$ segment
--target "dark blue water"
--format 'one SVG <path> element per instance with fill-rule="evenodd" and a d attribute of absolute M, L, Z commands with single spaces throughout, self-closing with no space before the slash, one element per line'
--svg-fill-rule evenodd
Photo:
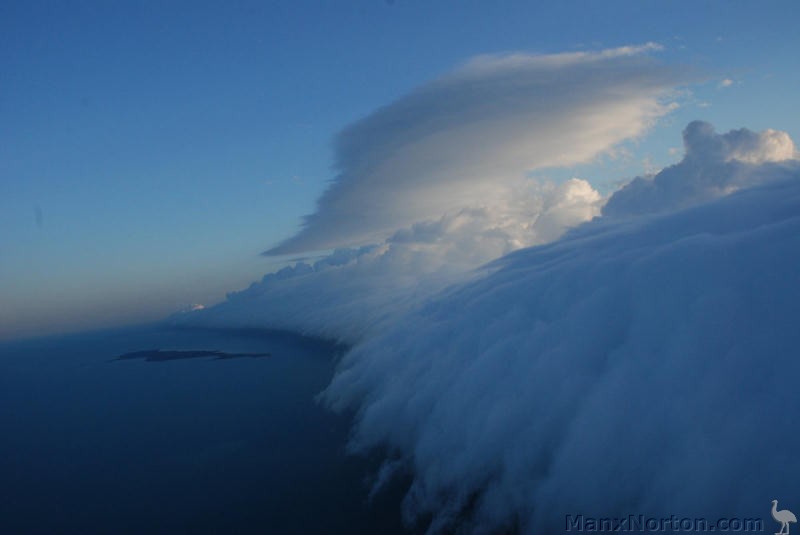
<path fill-rule="evenodd" d="M 349 420 L 321 409 L 312 398 L 330 381 L 338 348 L 325 343 L 281 333 L 172 330 L 164 328 L 141 328 L 0 344 L 0 533 L 400 533 L 399 489 L 390 490 L 368 504 L 366 478 L 377 468 L 373 462 L 345 454 Z M 216 350 L 232 353 L 270 353 L 269 357 L 224 359 L 196 358 L 151 363 L 141 359 L 112 361 L 121 354 L 150 349 L 175 350 Z"/>

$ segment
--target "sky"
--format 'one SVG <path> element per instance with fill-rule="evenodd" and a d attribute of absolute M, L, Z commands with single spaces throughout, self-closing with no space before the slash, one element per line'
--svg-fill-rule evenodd
<path fill-rule="evenodd" d="M 430 81 L 456 76 L 478 56 L 558 54 L 650 46 L 647 56 L 682 73 L 671 82 L 670 110 L 653 118 L 653 124 L 621 140 L 616 151 L 585 160 L 538 166 L 531 174 L 559 181 L 579 177 L 605 195 L 638 175 L 655 172 L 682 159 L 681 132 L 692 119 L 708 120 L 721 132 L 740 127 L 781 130 L 800 140 L 797 14 L 792 2 L 679 2 L 658 4 L 637 2 L 554 2 L 548 5 L 526 2 L 350 2 L 345 6 L 319 2 L 173 2 L 169 3 L 41 2 L 3 2 L 0 14 L 0 339 L 154 320 L 196 303 L 212 304 L 285 264 L 288 257 L 260 255 L 297 235 L 304 216 L 315 212 L 316 202 L 342 171 L 341 131 L 358 132 L 357 124 L 382 124 L 380 111 L 412 95 L 431 95 Z M 329 247 L 332 240 L 310 241 L 310 247 Z M 336 235 L 348 243 L 358 236 Z M 369 138 L 369 128 L 355 139 Z"/>

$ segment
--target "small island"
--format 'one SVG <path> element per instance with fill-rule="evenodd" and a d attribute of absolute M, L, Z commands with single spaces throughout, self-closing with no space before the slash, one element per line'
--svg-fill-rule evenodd
<path fill-rule="evenodd" d="M 119 360 L 142 359 L 149 362 L 161 362 L 165 361 L 198 358 L 212 358 L 216 360 L 225 360 L 239 358 L 258 358 L 271 356 L 271 353 L 228 353 L 217 350 L 168 350 L 152 349 L 126 353 L 119 356 L 114 360 Z"/>

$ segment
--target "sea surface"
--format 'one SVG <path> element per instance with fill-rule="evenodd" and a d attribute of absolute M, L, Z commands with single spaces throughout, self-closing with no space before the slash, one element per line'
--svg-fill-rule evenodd
<path fill-rule="evenodd" d="M 345 454 L 350 416 L 330 414 L 313 399 L 328 384 L 341 348 L 319 341 L 278 332 L 248 331 L 179 330 L 151 326 L 0 344 L 0 533 L 331 533 L 401 533 L 400 508 L 401 489 L 389 489 L 370 501 L 368 480 L 378 469 L 377 461 Z M 143 356 L 155 350 L 169 358 L 149 360 Z M 190 351 L 221 352 L 195 355 Z M 136 353 L 119 361 L 121 355 Z"/>

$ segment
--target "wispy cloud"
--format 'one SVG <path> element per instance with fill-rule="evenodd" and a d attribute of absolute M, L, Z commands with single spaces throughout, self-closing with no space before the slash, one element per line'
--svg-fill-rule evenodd
<path fill-rule="evenodd" d="M 336 177 L 296 236 L 269 250 L 268 254 L 286 254 L 382 240 L 394 230 L 420 220 L 436 218 L 469 205 L 506 195 L 507 185 L 531 170 L 586 162 L 624 140 L 641 135 L 655 120 L 670 110 L 663 100 L 675 86 L 687 80 L 685 71 L 658 63 L 648 53 L 661 47 L 652 44 L 599 51 L 544 55 L 512 54 L 480 56 L 373 113 L 345 129 L 336 139 Z"/>

